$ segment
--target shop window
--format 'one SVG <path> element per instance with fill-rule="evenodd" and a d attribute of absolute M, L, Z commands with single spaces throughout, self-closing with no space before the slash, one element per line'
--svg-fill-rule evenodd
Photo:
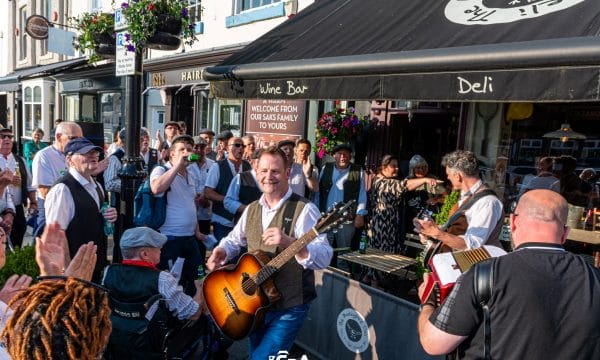
<path fill-rule="evenodd" d="M 113 142 L 113 133 L 124 126 L 122 123 L 122 101 L 120 92 L 116 92 L 114 93 L 104 93 L 100 94 L 101 121 L 104 127 L 104 139 L 105 143 L 109 144 Z"/>
<path fill-rule="evenodd" d="M 239 133 L 240 128 L 241 110 L 241 105 L 221 105 L 220 110 L 220 131 L 229 130 Z"/>
<path fill-rule="evenodd" d="M 69 121 L 79 121 L 79 116 L 80 100 L 78 94 L 64 95 L 64 110 L 63 112 L 64 116 L 64 120 Z"/>
<path fill-rule="evenodd" d="M 23 89 L 24 94 L 23 99 L 23 127 L 25 136 L 31 136 L 32 130 L 42 126 L 42 88 L 39 86 L 32 87 L 28 86 Z"/>

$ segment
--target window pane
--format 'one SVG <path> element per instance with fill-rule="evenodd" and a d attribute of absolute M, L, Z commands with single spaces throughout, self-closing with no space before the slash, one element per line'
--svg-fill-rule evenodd
<path fill-rule="evenodd" d="M 26 87 L 24 91 L 24 101 L 28 103 L 32 102 L 32 91 L 31 87 Z"/>
<path fill-rule="evenodd" d="M 93 95 L 89 95 L 87 94 L 82 96 L 81 115 L 81 121 L 90 122 L 96 122 L 97 120 L 95 114 L 96 113 L 95 108 L 96 103 L 95 102 L 96 97 Z"/>
<path fill-rule="evenodd" d="M 18 59 L 23 60 L 27 58 L 27 34 L 25 30 L 26 21 L 27 17 L 27 7 L 25 6 L 19 9 L 20 14 L 19 33 L 20 41 L 19 45 L 20 55 Z"/>
<path fill-rule="evenodd" d="M 75 121 L 79 120 L 79 99 L 77 95 L 70 95 L 65 97 L 65 110 L 64 112 L 66 121 Z"/>
<path fill-rule="evenodd" d="M 23 120 L 24 124 L 25 132 L 26 135 L 30 136 L 32 131 L 32 109 L 33 105 L 28 104 L 30 105 L 24 105 L 24 116 Z"/>
<path fill-rule="evenodd" d="M 42 99 L 42 91 L 40 86 L 35 86 L 33 92 L 33 102 L 37 103 L 41 103 Z"/>
<path fill-rule="evenodd" d="M 201 12 L 202 14 L 201 0 L 189 0 L 188 3 L 188 12 L 189 16 L 194 22 L 198 22 L 202 21 Z"/>
<path fill-rule="evenodd" d="M 41 104 L 36 104 L 34 105 L 33 106 L 34 110 L 33 127 L 34 128 L 41 127 L 41 120 L 42 116 L 41 111 L 42 111 Z"/>

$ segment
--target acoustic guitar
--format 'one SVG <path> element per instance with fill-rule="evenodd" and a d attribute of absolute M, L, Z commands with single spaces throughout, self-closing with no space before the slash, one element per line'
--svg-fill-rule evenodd
<path fill-rule="evenodd" d="M 351 201 L 345 204 L 338 205 L 319 221 L 317 225 L 282 251 L 278 255 L 271 259 L 267 253 L 260 251 L 243 254 L 237 264 L 225 266 L 209 273 L 204 280 L 202 289 L 206 307 L 210 315 L 223 334 L 230 339 L 235 341 L 240 340 L 249 335 L 254 328 L 261 324 L 265 310 L 281 297 L 275 286 L 272 277 L 276 273 L 303 248 L 319 235 L 338 227 L 344 222 L 348 220 L 350 207 L 355 201 Z"/>

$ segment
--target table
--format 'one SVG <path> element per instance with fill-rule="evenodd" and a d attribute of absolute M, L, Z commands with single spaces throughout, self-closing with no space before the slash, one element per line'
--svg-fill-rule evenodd
<path fill-rule="evenodd" d="M 593 246 L 592 256 L 594 260 L 594 265 L 596 268 L 600 267 L 600 232 L 596 231 L 589 231 L 580 229 L 576 229 L 572 228 L 569 232 L 567 239 L 576 242 L 589 244 Z"/>
<path fill-rule="evenodd" d="M 417 260 L 403 255 L 394 254 L 371 248 L 368 248 L 364 254 L 357 251 L 346 253 L 339 255 L 339 259 L 345 260 L 349 262 L 354 263 L 381 271 L 385 273 L 403 277 L 412 280 L 416 280 L 416 276 L 413 271 L 408 270 L 408 267 L 417 263 Z"/>

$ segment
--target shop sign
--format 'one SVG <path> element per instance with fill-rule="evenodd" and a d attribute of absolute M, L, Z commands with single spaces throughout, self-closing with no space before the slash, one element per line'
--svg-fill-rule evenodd
<path fill-rule="evenodd" d="M 306 102 L 301 100 L 249 100 L 246 102 L 245 123 L 245 133 L 255 137 L 257 148 L 265 147 L 277 144 L 278 140 L 289 139 L 295 140 L 303 137 L 305 125 Z"/>
<path fill-rule="evenodd" d="M 46 18 L 42 16 L 38 15 L 33 15 L 28 17 L 26 21 L 26 25 L 25 30 L 31 37 L 35 39 L 42 40 L 48 38 L 48 34 L 50 26 L 50 24 Z"/>

